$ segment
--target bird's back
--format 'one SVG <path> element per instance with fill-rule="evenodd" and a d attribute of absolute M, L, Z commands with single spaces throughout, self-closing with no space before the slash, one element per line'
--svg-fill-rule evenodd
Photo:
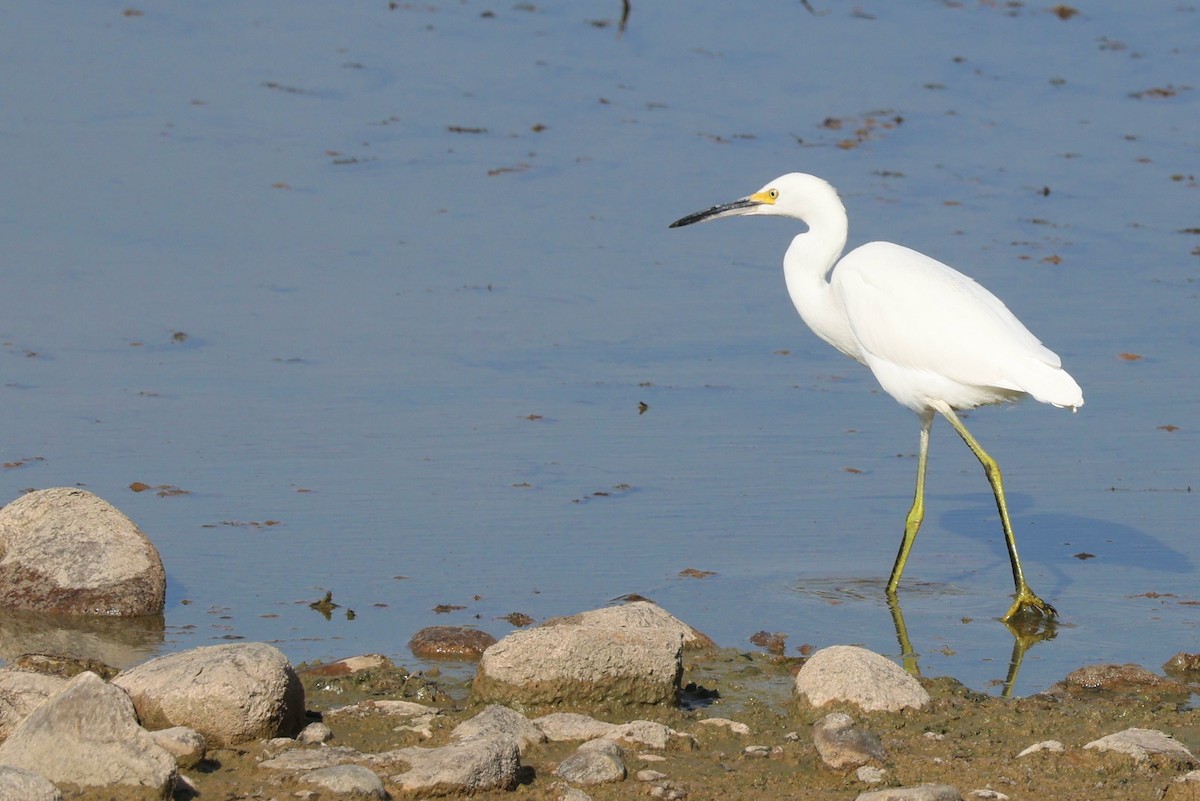
<path fill-rule="evenodd" d="M 884 389 L 901 403 L 915 409 L 927 408 L 929 399 L 940 400 L 958 409 L 1016 399 L 1026 394 L 1056 406 L 1078 407 L 1083 404 L 1082 391 L 1062 366 L 1059 357 L 1043 345 L 997 297 L 969 277 L 932 258 L 896 244 L 875 241 L 851 251 L 836 264 L 830 277 L 830 292 L 841 307 L 859 347 L 858 359 L 873 370 Z"/>

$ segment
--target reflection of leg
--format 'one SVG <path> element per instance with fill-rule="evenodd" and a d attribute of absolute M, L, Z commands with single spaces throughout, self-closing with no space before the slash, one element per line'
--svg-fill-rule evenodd
<path fill-rule="evenodd" d="M 916 485 L 913 504 L 907 516 L 903 539 L 887 585 L 887 594 L 892 596 L 896 593 L 900 579 L 924 516 L 924 503 L 925 481 L 930 434 L 933 418 L 932 411 L 927 410 L 919 413 L 919 417 L 921 426 Z"/>
<path fill-rule="evenodd" d="M 1001 472 L 997 463 L 980 445 L 949 406 L 942 404 L 937 409 L 955 429 L 983 466 L 985 473 L 992 488 L 1002 524 L 1016 589 L 1016 600 L 1003 619 L 1007 621 L 1019 617 L 1030 616 L 1042 618 L 1054 617 L 1057 613 L 1053 606 L 1041 600 L 1029 587 L 1024 577 L 1007 508 L 1003 489 Z"/>
<path fill-rule="evenodd" d="M 888 604 L 893 620 L 904 668 L 908 673 L 914 676 L 921 676 L 918 661 L 918 656 L 912 646 L 898 598 L 894 595 L 888 598 Z"/>

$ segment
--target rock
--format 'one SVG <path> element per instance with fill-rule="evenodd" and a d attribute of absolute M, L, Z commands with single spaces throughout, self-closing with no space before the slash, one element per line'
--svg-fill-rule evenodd
<path fill-rule="evenodd" d="M 536 718 L 532 722 L 539 727 L 550 741 L 592 740 L 603 737 L 615 728 L 615 724 L 608 723 L 582 714 L 559 712 Z"/>
<path fill-rule="evenodd" d="M 854 646 L 832 646 L 817 651 L 805 663 L 795 678 L 795 693 L 815 707 L 841 701 L 855 704 L 865 711 L 883 711 L 894 712 L 906 708 L 920 709 L 930 704 L 930 696 L 911 675 L 889 660 L 868 650 Z"/>
<path fill-rule="evenodd" d="M 677 626 L 631 625 L 624 610 L 627 606 L 605 609 L 510 634 L 483 652 L 472 687 L 472 696 L 478 701 L 519 704 L 636 705 L 675 704 L 682 672 L 681 634 Z M 659 620 L 651 615 L 641 620 Z"/>
<path fill-rule="evenodd" d="M 1016 755 L 1018 758 L 1027 756 L 1042 751 L 1053 753 L 1060 753 L 1064 752 L 1064 747 L 1061 742 L 1054 740 L 1047 740 L 1029 746 Z"/>
<path fill-rule="evenodd" d="M 610 740 L 602 739 L 587 742 L 581 745 L 574 754 L 562 761 L 556 769 L 555 774 L 574 784 L 591 785 L 623 781 L 627 773 L 624 763 L 622 749 Z"/>
<path fill-rule="evenodd" d="M 83 672 L 93 672 L 106 681 L 118 674 L 118 669 L 96 659 L 86 658 L 79 658 L 61 654 L 24 653 L 9 662 L 12 668 L 54 676 L 64 679 L 69 679 Z"/>
<path fill-rule="evenodd" d="M 653 798 L 660 799 L 664 801 L 683 801 L 688 798 L 688 793 L 685 787 L 677 783 L 670 780 L 663 780 L 652 784 L 651 783 L 648 794 Z"/>
<path fill-rule="evenodd" d="M 952 786 L 941 784 L 926 784 L 916 786 L 891 788 L 863 793 L 858 796 L 855 801 L 963 801 L 962 797 L 958 790 Z"/>
<path fill-rule="evenodd" d="M 412 636 L 408 644 L 411 651 L 416 658 L 438 659 L 478 660 L 486 649 L 497 642 L 496 638 L 489 634 L 480 630 L 453 626 L 434 626 L 422 629 Z"/>
<path fill-rule="evenodd" d="M 325 768 L 338 766 L 350 762 L 367 759 L 367 755 L 349 747 L 321 747 L 308 749 L 300 748 L 289 750 L 274 757 L 260 762 L 259 767 L 280 771 L 313 771 Z"/>
<path fill-rule="evenodd" d="M 151 732 L 152 737 L 156 743 L 174 758 L 178 767 L 186 769 L 193 767 L 202 761 L 206 755 L 207 746 L 203 735 L 196 731 L 186 727 L 179 726 Z"/>
<path fill-rule="evenodd" d="M 581 790 L 562 783 L 559 783 L 556 787 L 559 793 L 557 797 L 557 801 L 592 801 L 591 797 Z"/>
<path fill-rule="evenodd" d="M 304 727 L 296 737 L 297 741 L 303 744 L 310 745 L 317 745 L 327 742 L 332 739 L 333 735 L 332 731 L 326 724 L 319 722 L 314 722 Z"/>
<path fill-rule="evenodd" d="M 340 677 L 353 675 L 373 670 L 390 670 L 395 668 L 394 663 L 384 655 L 378 654 L 368 654 L 341 659 L 330 663 L 315 665 L 304 670 L 305 675 L 329 677 Z"/>
<path fill-rule="evenodd" d="M 857 779 L 867 784 L 878 784 L 883 782 L 886 776 L 886 771 L 880 768 L 873 766 L 865 765 L 858 768 L 855 774 Z"/>
<path fill-rule="evenodd" d="M 0 509 L 0 607 L 68 615 L 133 616 L 162 614 L 167 580 L 157 549 L 129 518 L 94 494 L 78 488 L 55 488 L 30 492 Z"/>
<path fill-rule="evenodd" d="M 733 721 L 729 719 L 717 717 L 718 718 L 707 718 L 697 721 L 700 725 L 728 728 L 732 733 L 743 735 L 749 735 L 751 732 L 750 727 L 743 723 Z"/>
<path fill-rule="evenodd" d="M 66 679 L 18 670 L 0 669 L 0 740 L 6 739 L 13 728 L 40 704 L 62 688 L 66 683 Z"/>
<path fill-rule="evenodd" d="M 1082 667 L 1072 672 L 1065 677 L 1062 684 L 1067 690 L 1104 690 L 1112 692 L 1136 692 L 1150 690 L 1188 694 L 1188 688 L 1172 679 L 1162 677 L 1135 664 L 1102 664 Z"/>
<path fill-rule="evenodd" d="M 238 643 L 197 648 L 153 659 L 118 675 L 112 682 L 129 693 L 144 725 L 150 728 L 165 728 L 178 725 L 188 726 L 203 734 L 211 747 L 221 747 L 278 736 L 295 736 L 305 724 L 304 692 L 299 680 L 285 656 L 276 648 L 264 643 Z"/>
<path fill-rule="evenodd" d="M 52 783 L 40 774 L 23 768 L 4 765 L 0 765 L 0 801 L 62 801 L 62 794 Z"/>
<path fill-rule="evenodd" d="M 642 769 L 637 772 L 636 779 L 641 782 L 648 782 L 657 781 L 668 778 L 667 774 L 651 769 Z"/>
<path fill-rule="evenodd" d="M 1083 749 L 1121 753 L 1132 757 L 1139 763 L 1153 756 L 1161 755 L 1176 763 L 1190 766 L 1197 763 L 1196 757 L 1182 744 L 1169 735 L 1157 730 L 1138 728 L 1129 728 L 1120 732 L 1108 735 L 1086 744 Z"/>
<path fill-rule="evenodd" d="M 524 754 L 527 746 L 546 742 L 547 738 L 544 732 L 536 725 L 522 715 L 506 707 L 498 705 L 489 705 L 480 713 L 456 726 L 451 733 L 451 737 L 460 740 L 483 736 L 507 736 L 517 743 L 520 753 Z"/>
<path fill-rule="evenodd" d="M 382 780 L 372 771 L 365 767 L 354 765 L 341 765 L 316 770 L 299 777 L 300 781 L 317 786 L 334 794 L 380 799 L 386 799 L 387 795 Z"/>
<path fill-rule="evenodd" d="M 39 773 L 15 766 L 0 765 L 0 801 L 63 801 L 63 796 L 56 786 Z"/>
<path fill-rule="evenodd" d="M 390 752 L 385 756 L 407 762 L 411 767 L 409 771 L 391 777 L 391 781 L 409 792 L 425 794 L 445 794 L 470 793 L 496 789 L 511 789 L 515 786 L 520 765 L 518 745 L 511 738 L 503 736 L 480 736 L 437 748 L 409 747 Z"/>
<path fill-rule="evenodd" d="M 657 749 L 665 749 L 672 738 L 679 736 L 678 732 L 663 724 L 657 722 L 644 720 L 636 720 L 622 724 L 615 724 L 603 737 L 610 740 L 620 740 Z"/>
<path fill-rule="evenodd" d="M 585 626 L 594 625 L 658 629 L 676 632 L 681 636 L 684 649 L 697 650 L 716 647 L 715 641 L 680 620 L 650 601 L 633 601 L 622 605 L 584 612 L 576 615 L 548 619 L 541 625 L 546 628 L 560 625 Z"/>
<path fill-rule="evenodd" d="M 1009 796 L 1003 793 L 988 788 L 984 788 L 971 791 L 967 793 L 967 797 L 973 799 L 986 799 L 990 801 L 1009 801 Z"/>
<path fill-rule="evenodd" d="M 1179 652 L 1164 664 L 1164 670 L 1168 672 L 1193 672 L 1200 671 L 1200 653 L 1195 653 Z"/>
<path fill-rule="evenodd" d="M 822 760 L 827 766 L 837 769 L 860 766 L 872 761 L 882 762 L 887 758 L 879 737 L 867 731 L 854 726 L 854 722 L 850 716 L 840 713 L 831 713 L 813 725 L 813 742 Z"/>
<path fill-rule="evenodd" d="M 155 742 L 152 736 L 138 725 L 133 705 L 125 693 L 91 673 L 83 673 L 71 680 L 18 724 L 0 747 L 0 763 L 37 772 L 52 782 L 69 782 L 80 785 L 122 785 L 135 794 L 157 799 L 170 797 L 177 775 L 175 759 Z"/>
<path fill-rule="evenodd" d="M 1171 784 L 1166 787 L 1162 797 L 1163 801 L 1200 801 L 1200 770 L 1194 770 L 1174 778 Z"/>

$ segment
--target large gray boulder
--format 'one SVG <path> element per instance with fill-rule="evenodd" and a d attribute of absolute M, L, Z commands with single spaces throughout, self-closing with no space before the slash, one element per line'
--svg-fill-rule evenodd
<path fill-rule="evenodd" d="M 922 709 L 930 703 L 930 696 L 918 681 L 893 662 L 880 655 L 858 646 L 829 646 L 816 652 L 805 662 L 795 678 L 795 693 L 814 707 L 821 707 L 834 702 L 852 703 L 865 711 L 882 711 L 895 712 L 905 708 Z"/>
<path fill-rule="evenodd" d="M 85 672 L 72 679 L 58 692 L 27 716 L 0 746 L 0 763 L 36 772 L 55 783 L 68 782 L 83 786 L 123 785 L 131 795 L 163 800 L 170 797 L 177 777 L 176 761 L 154 741 L 153 737 L 138 724 L 133 705 L 125 692 L 106 683 L 93 673 Z"/>
<path fill-rule="evenodd" d="M 202 734 L 210 748 L 281 736 L 294 737 L 303 727 L 305 720 L 303 687 L 287 659 L 276 647 L 263 643 L 237 643 L 197 648 L 157 658 L 119 674 L 112 683 L 128 692 L 144 725 L 151 729 L 185 726 Z"/>
<path fill-rule="evenodd" d="M 129 518 L 94 494 L 78 488 L 55 488 L 31 492 L 0 509 L 0 607 L 70 615 L 133 616 L 161 614 L 164 605 L 166 578 L 157 549 Z"/>
<path fill-rule="evenodd" d="M 630 705 L 675 704 L 682 672 L 682 632 L 674 618 L 646 615 L 636 607 L 631 618 L 629 605 L 590 612 L 508 635 L 483 653 L 471 691 L 474 700 L 506 704 Z"/>

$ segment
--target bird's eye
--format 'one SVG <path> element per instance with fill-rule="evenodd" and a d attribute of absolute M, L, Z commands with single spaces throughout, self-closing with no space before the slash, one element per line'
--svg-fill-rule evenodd
<path fill-rule="evenodd" d="M 774 200 L 778 199 L 779 195 L 779 191 L 773 188 L 768 190 L 768 194 L 771 199 Z"/>

